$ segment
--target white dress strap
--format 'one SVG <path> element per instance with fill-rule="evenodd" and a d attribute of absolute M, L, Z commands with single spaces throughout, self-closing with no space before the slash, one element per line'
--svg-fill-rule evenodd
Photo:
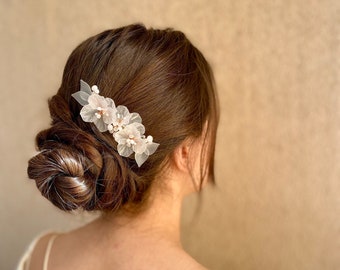
<path fill-rule="evenodd" d="M 51 249 L 55 239 L 58 235 L 59 234 L 55 234 L 51 236 L 48 242 L 48 243 L 45 254 L 44 258 L 43 269 L 43 270 L 47 270 L 48 269 L 48 265 Z"/>
<path fill-rule="evenodd" d="M 40 235 L 34 239 L 33 240 L 29 245 L 27 249 L 23 255 L 22 256 L 18 264 L 16 269 L 19 270 L 28 270 L 29 268 L 30 263 L 31 255 L 38 241 L 40 240 L 42 236 L 45 236 L 42 234 Z"/>
<path fill-rule="evenodd" d="M 51 244 L 50 243 L 52 238 L 56 238 L 55 237 L 58 233 L 54 231 L 44 231 L 34 238 L 27 248 L 24 253 L 21 257 L 18 264 L 17 265 L 16 270 L 29 270 L 31 257 L 33 251 L 36 245 L 40 239 L 48 234 L 54 233 L 53 234 L 53 236 L 49 239 L 49 243 L 48 246 L 51 246 Z M 48 262 L 48 258 L 46 259 L 46 255 L 50 256 L 49 255 L 50 251 L 46 252 L 48 251 L 46 250 L 45 254 L 44 263 L 45 265 L 45 260 L 47 260 L 47 264 Z M 53 239 L 52 244 L 54 240 L 55 239 Z M 48 249 L 52 249 L 50 248 L 52 247 L 48 248 Z"/>

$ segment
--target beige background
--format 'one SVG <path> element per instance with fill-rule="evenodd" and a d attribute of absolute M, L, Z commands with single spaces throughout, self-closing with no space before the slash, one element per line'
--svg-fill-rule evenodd
<path fill-rule="evenodd" d="M 59 212 L 40 196 L 33 182 L 26 179 L 26 165 L 34 150 L 33 140 L 36 132 L 48 125 L 47 98 L 55 93 L 60 82 L 64 64 L 71 51 L 80 41 L 102 30 L 136 22 L 143 22 L 148 26 L 160 27 L 171 26 L 182 30 L 203 52 L 211 63 L 215 72 L 221 104 L 221 119 L 217 145 L 217 176 L 218 188 L 205 190 L 200 214 L 194 218 L 196 199 L 193 195 L 185 202 L 183 217 L 183 244 L 190 254 L 211 269 L 276 269 L 323 270 L 340 269 L 340 80 L 340 1 L 297 0 L 141 1 L 114 1 L 0 0 L 0 80 L 1 84 L 0 115 L 1 166 L 0 195 L 0 269 L 12 269 L 26 246 L 39 232 L 49 229 L 63 230 L 76 226 L 90 218 L 85 216 L 73 216 Z"/>

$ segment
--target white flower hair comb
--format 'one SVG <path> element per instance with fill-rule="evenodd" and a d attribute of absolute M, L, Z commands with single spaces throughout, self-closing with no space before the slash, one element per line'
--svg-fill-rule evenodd
<path fill-rule="evenodd" d="M 84 122 L 93 122 L 100 132 L 104 132 L 109 131 L 113 136 L 118 145 L 117 146 L 117 150 L 120 155 L 124 157 L 128 157 L 133 153 L 135 153 L 135 159 L 138 166 L 139 167 L 146 161 L 149 156 L 155 152 L 159 145 L 158 143 L 153 143 L 153 136 L 144 136 L 145 128 L 142 123 L 142 119 L 138 113 L 130 113 L 126 106 L 120 105 L 116 107 L 114 101 L 109 98 L 105 98 L 99 94 L 99 89 L 95 84 L 91 87 L 84 81 L 80 79 L 80 90 L 72 95 L 83 107 L 80 112 L 80 114 Z"/>

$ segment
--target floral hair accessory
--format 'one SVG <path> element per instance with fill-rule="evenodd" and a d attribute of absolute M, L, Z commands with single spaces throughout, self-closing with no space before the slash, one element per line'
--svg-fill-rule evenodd
<path fill-rule="evenodd" d="M 139 167 L 146 161 L 149 156 L 155 152 L 159 145 L 158 143 L 153 143 L 153 136 L 144 136 L 145 128 L 142 123 L 142 119 L 138 113 L 130 113 L 127 107 L 122 105 L 116 106 L 113 100 L 109 98 L 105 98 L 99 94 L 99 89 L 95 84 L 91 87 L 84 81 L 80 79 L 80 90 L 72 95 L 83 107 L 80 112 L 83 121 L 94 123 L 100 132 L 104 132 L 109 131 L 113 136 L 117 144 L 117 150 L 120 155 L 124 157 L 128 157 L 133 153 L 135 153 L 135 159 L 138 166 Z"/>

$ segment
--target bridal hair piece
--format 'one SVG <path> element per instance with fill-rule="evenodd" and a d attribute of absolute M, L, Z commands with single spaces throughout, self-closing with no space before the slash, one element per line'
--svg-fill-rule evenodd
<path fill-rule="evenodd" d="M 83 106 L 80 112 L 80 115 L 84 122 L 94 123 L 100 132 L 104 132 L 109 131 L 117 143 L 117 150 L 119 154 L 124 157 L 128 157 L 135 153 L 134 157 L 139 168 L 145 162 L 149 156 L 155 152 L 159 145 L 158 143 L 154 143 L 152 135 L 144 136 L 145 128 L 139 114 L 134 112 L 130 113 L 127 107 L 122 105 L 116 106 L 114 102 L 111 98 L 106 98 L 100 95 L 98 87 L 94 84 L 91 88 L 85 81 L 80 80 L 80 90 L 71 96 L 77 100 L 77 102 Z"/>

